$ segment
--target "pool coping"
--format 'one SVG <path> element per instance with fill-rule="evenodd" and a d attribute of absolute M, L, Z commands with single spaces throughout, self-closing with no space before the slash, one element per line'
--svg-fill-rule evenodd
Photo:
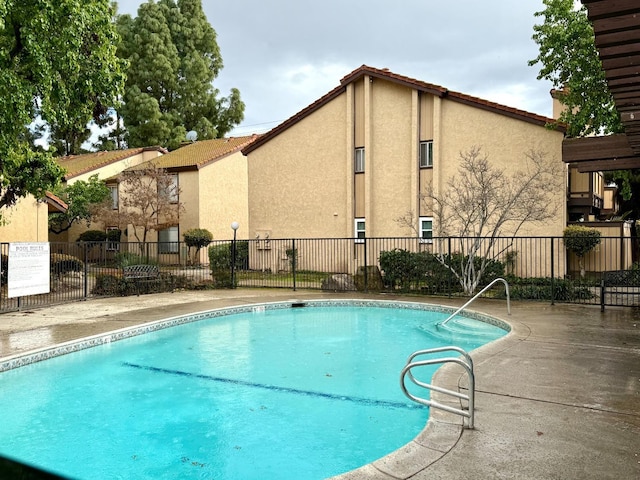
<path fill-rule="evenodd" d="M 32 350 L 5 357 L 0 360 L 0 373 L 48 359 L 156 331 L 213 317 L 260 311 L 300 307 L 354 306 L 365 307 L 394 308 L 398 307 L 435 312 L 452 313 L 457 310 L 453 307 L 436 304 L 395 300 L 381 300 L 352 298 L 338 300 L 330 299 L 282 300 L 217 308 L 165 318 L 65 342 L 55 345 Z M 366 478 L 408 479 L 423 470 L 438 460 L 453 448 L 460 438 L 464 428 L 464 421 L 462 417 L 437 409 L 431 409 L 429 418 L 424 428 L 413 440 L 394 451 L 370 463 L 330 478 L 334 480 L 352 480 Z M 513 326 L 508 322 L 489 315 L 466 309 L 463 316 L 494 325 L 507 331 L 507 335 L 473 350 L 474 355 L 499 342 L 505 341 L 514 334 Z M 438 385 L 451 390 L 465 389 L 460 370 L 453 365 L 444 365 L 437 370 L 433 378 Z M 431 397 L 440 403 L 457 408 L 462 408 L 460 401 L 434 391 Z"/>

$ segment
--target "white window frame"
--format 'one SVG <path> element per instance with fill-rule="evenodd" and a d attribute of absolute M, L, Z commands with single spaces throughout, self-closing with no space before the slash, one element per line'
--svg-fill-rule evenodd
<path fill-rule="evenodd" d="M 354 233 L 355 243 L 364 243 L 366 236 L 366 220 L 363 218 L 356 218 L 354 221 Z"/>
<path fill-rule="evenodd" d="M 354 156 L 354 173 L 365 173 L 365 151 L 364 147 L 359 147 L 355 149 Z"/>
<path fill-rule="evenodd" d="M 175 254 L 179 253 L 179 226 L 174 226 L 164 229 L 158 231 L 158 254 Z"/>
<path fill-rule="evenodd" d="M 419 217 L 419 237 L 421 243 L 433 243 L 433 217 Z M 424 228 L 424 222 L 430 222 L 432 228 Z"/>
<path fill-rule="evenodd" d="M 421 141 L 419 147 L 419 168 L 433 168 L 433 140 L 427 141 Z"/>

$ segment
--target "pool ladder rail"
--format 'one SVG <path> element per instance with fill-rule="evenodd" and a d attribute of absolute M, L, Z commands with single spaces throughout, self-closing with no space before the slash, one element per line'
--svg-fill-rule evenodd
<path fill-rule="evenodd" d="M 449 321 L 474 301 L 483 293 L 493 286 L 496 282 L 501 282 L 505 285 L 507 304 L 507 311 L 508 315 L 511 315 L 510 300 L 509 286 L 507 281 L 503 278 L 496 278 L 470 299 L 470 300 L 460 307 L 446 319 L 441 323 L 437 325 L 445 326 Z"/>
<path fill-rule="evenodd" d="M 470 356 L 466 351 L 459 347 L 453 346 L 447 346 L 421 350 L 417 351 L 410 355 L 405 366 L 402 370 L 400 376 L 400 383 L 403 393 L 410 399 L 420 404 L 439 409 L 467 418 L 467 428 L 474 429 L 474 406 L 475 378 L 473 368 L 473 362 Z M 457 391 L 451 390 L 418 380 L 413 374 L 412 369 L 419 367 L 444 363 L 454 363 L 462 366 L 466 371 L 469 378 L 469 384 L 468 395 Z M 467 402 L 467 409 L 462 406 L 458 408 L 412 394 L 407 388 L 406 381 L 406 376 L 417 386 L 451 396 Z M 458 352 L 462 357 L 454 357 L 434 358 L 423 360 L 413 360 L 419 356 L 451 351 Z"/>

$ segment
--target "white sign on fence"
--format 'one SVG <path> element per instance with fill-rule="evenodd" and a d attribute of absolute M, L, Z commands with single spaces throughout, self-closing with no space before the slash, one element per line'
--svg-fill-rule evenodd
<path fill-rule="evenodd" d="M 44 293 L 49 293 L 50 289 L 50 246 L 48 242 L 28 243 L 29 242 L 9 243 L 8 272 L 8 297 L 11 298 Z"/>

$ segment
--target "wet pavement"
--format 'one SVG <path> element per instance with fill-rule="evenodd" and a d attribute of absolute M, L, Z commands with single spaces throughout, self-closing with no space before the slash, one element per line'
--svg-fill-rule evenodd
<path fill-rule="evenodd" d="M 476 380 L 475 429 L 463 429 L 461 417 L 433 409 L 427 428 L 413 441 L 387 457 L 341 476 L 350 479 L 640 479 L 640 310 L 630 308 L 609 308 L 602 314 L 599 307 L 513 302 L 511 316 L 506 315 L 506 302 L 479 300 L 469 308 L 507 321 L 513 329 L 509 335 L 473 352 Z M 0 314 L 0 360 L 40 348 L 165 318 L 235 305 L 281 301 L 330 298 L 358 298 L 412 301 L 458 306 L 465 300 L 380 295 L 336 294 L 283 290 L 241 289 L 228 291 L 183 292 L 92 300 L 29 311 Z M 460 367 L 452 365 L 440 368 L 433 380 L 438 385 L 466 389 L 468 382 Z"/>

